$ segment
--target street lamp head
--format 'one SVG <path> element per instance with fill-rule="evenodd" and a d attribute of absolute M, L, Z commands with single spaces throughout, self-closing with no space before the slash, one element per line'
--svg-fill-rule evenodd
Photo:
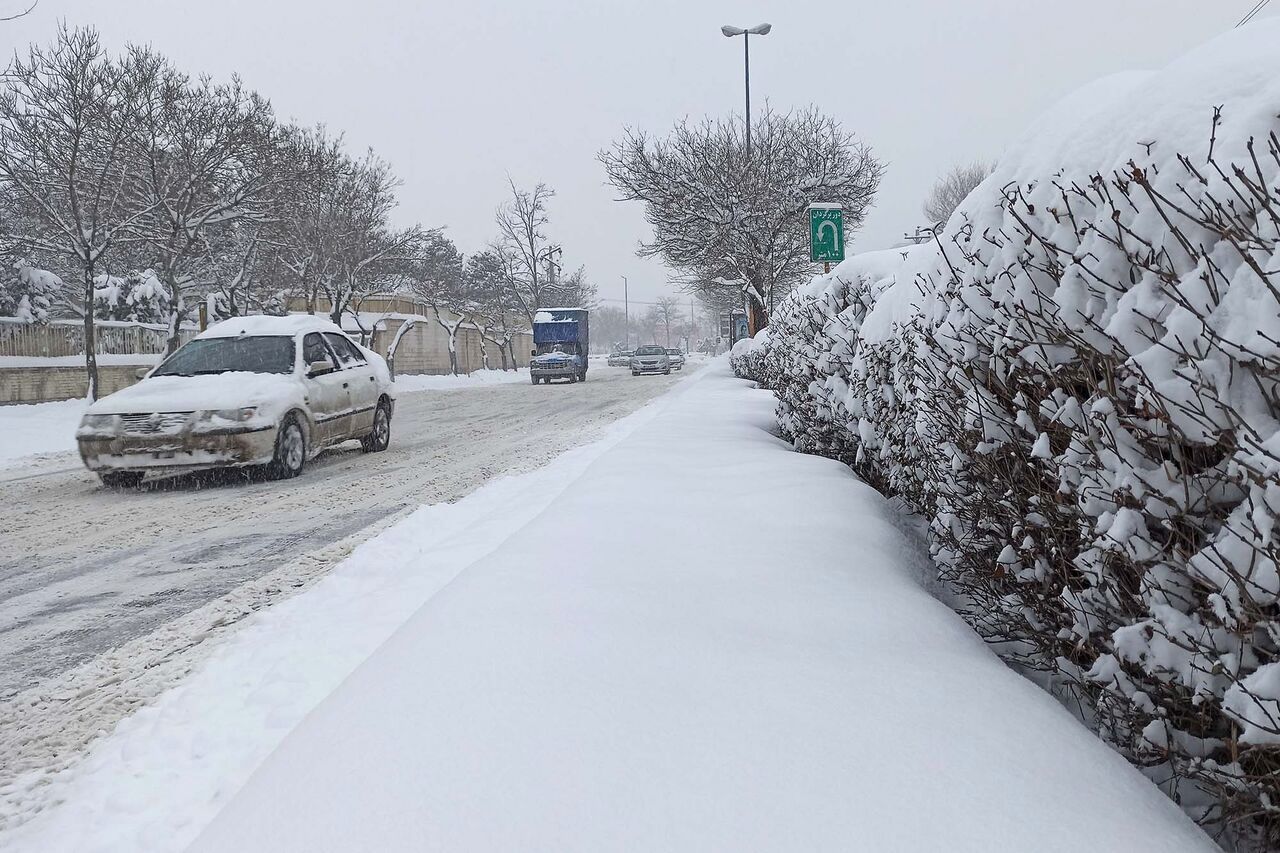
<path fill-rule="evenodd" d="M 762 36 L 770 33 L 772 26 L 768 23 L 762 23 L 745 31 L 751 34 L 761 35 Z"/>
<path fill-rule="evenodd" d="M 745 34 L 748 31 L 742 28 L 727 25 L 723 25 L 721 29 L 722 34 L 727 37 L 732 37 Z"/>

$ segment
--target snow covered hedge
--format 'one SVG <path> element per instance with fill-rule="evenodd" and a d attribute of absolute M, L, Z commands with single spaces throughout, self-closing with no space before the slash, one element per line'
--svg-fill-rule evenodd
<path fill-rule="evenodd" d="M 1065 698 L 1089 724 L 1201 820 L 1248 844 L 1280 846 L 1280 247 L 1280 22 L 1259 22 L 1213 42 L 1157 73 L 1110 77 L 1065 100 L 1013 145 L 994 174 L 964 202 L 934 244 L 855 257 L 791 295 L 777 311 L 767 337 L 735 353 L 735 369 L 775 389 L 781 427 L 800 449 L 845 460 L 881 490 L 901 496 L 930 520 L 934 558 L 974 627 L 1009 659 Z"/>

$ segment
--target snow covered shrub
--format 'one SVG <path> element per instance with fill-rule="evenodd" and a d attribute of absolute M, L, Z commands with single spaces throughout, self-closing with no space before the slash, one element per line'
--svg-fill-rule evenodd
<path fill-rule="evenodd" d="M 763 387 L 770 387 L 764 375 L 763 366 L 763 358 L 771 340 L 768 328 L 757 333 L 755 337 L 741 339 L 734 344 L 730 354 L 731 367 L 739 378 L 756 380 Z"/>
<path fill-rule="evenodd" d="M 8 274 L 0 278 L 0 316 L 13 317 L 28 323 L 42 323 L 47 321 L 53 303 L 63 288 L 63 281 L 52 272 L 35 268 L 25 261 L 17 261 L 11 268 Z"/>
<path fill-rule="evenodd" d="M 999 227 L 961 227 L 950 236 L 957 263 L 927 313 L 931 398 L 921 411 L 937 448 L 951 455 L 952 476 L 937 483 L 932 542 L 942 575 L 967 595 L 974 626 L 1025 667 L 1043 670 L 1085 704 L 1102 733 L 1134 761 L 1155 770 L 1190 805 L 1206 790 L 1215 796 L 1200 818 L 1253 822 L 1266 844 L 1280 843 L 1280 822 L 1271 805 L 1280 801 L 1280 541 L 1275 536 L 1280 505 L 1280 146 L 1275 119 L 1256 126 L 1259 136 L 1211 141 L 1199 152 L 1129 163 L 1106 174 L 1059 176 L 1004 187 Z"/>
<path fill-rule="evenodd" d="M 160 323 L 166 319 L 168 312 L 167 307 L 170 297 L 169 291 L 151 269 L 140 271 L 132 271 L 123 277 L 102 274 L 94 278 L 95 315 L 100 319 L 151 323 Z"/>
<path fill-rule="evenodd" d="M 782 426 L 799 448 L 847 459 L 874 485 L 901 496 L 930 519 L 933 555 L 971 624 L 1006 657 L 1060 695 L 1112 744 L 1204 821 L 1246 846 L 1280 847 L 1280 281 L 1280 60 L 1270 46 L 1280 35 L 1280 22 L 1228 35 L 1158 74 L 1111 78 L 1067 100 L 1013 146 L 993 176 L 966 199 L 936 242 L 892 263 L 857 257 L 790 297 L 778 312 L 769 358 Z M 846 287 L 868 267 L 879 267 L 862 296 L 851 297 Z"/>

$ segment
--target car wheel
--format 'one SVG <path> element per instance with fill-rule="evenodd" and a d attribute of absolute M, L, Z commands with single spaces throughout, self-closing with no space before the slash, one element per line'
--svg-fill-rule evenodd
<path fill-rule="evenodd" d="M 135 488 L 140 485 L 145 476 L 144 472 L 130 471 L 113 471 L 98 473 L 104 487 L 118 489 Z"/>
<path fill-rule="evenodd" d="M 631 370 L 633 371 L 631 372 L 633 377 L 637 377 L 639 376 L 639 372 L 635 370 Z"/>
<path fill-rule="evenodd" d="M 391 418 L 389 407 L 383 402 L 379 402 L 375 412 L 374 422 L 371 433 L 360 440 L 363 452 L 378 452 L 385 451 L 389 445 L 391 433 Z"/>
<path fill-rule="evenodd" d="M 664 375 L 670 375 L 672 369 L 668 368 L 664 371 Z"/>
<path fill-rule="evenodd" d="M 531 377 L 532 384 L 536 386 L 537 385 L 539 384 L 539 377 L 535 376 Z"/>
<path fill-rule="evenodd" d="M 302 473 L 306 460 L 306 441 L 304 432 L 295 415 L 291 414 L 285 417 L 277 432 L 273 461 L 268 466 L 270 475 L 276 479 L 287 479 L 295 477 Z"/>
<path fill-rule="evenodd" d="M 586 381 L 587 374 L 585 370 L 579 375 L 579 379 L 578 381 L 582 382 Z"/>

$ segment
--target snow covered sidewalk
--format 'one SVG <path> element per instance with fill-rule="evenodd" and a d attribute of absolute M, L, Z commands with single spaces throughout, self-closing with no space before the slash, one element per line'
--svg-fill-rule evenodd
<path fill-rule="evenodd" d="M 953 614 L 923 591 L 913 576 L 916 557 L 895 528 L 884 501 L 837 463 L 795 454 L 770 434 L 772 398 L 728 377 L 722 364 L 673 393 L 662 413 L 597 460 L 542 514 L 443 589 L 295 729 L 204 833 L 195 850 L 462 850 L 1152 850 L 1213 849 L 1173 805 L 1042 693 L 1001 665 Z"/>
<path fill-rule="evenodd" d="M 836 462 L 798 455 L 771 434 L 773 397 L 731 377 L 723 360 L 617 426 L 608 438 L 528 475 L 500 480 L 454 505 L 425 508 L 369 543 L 316 587 L 262 614 L 184 684 L 120 725 L 58 789 L 55 804 L 0 843 L 18 850 L 175 850 L 227 851 L 552 850 L 1184 851 L 1217 849 L 1168 800 L 1039 690 L 1003 667 L 961 621 L 919 585 L 922 557 L 899 532 L 886 502 Z"/>

